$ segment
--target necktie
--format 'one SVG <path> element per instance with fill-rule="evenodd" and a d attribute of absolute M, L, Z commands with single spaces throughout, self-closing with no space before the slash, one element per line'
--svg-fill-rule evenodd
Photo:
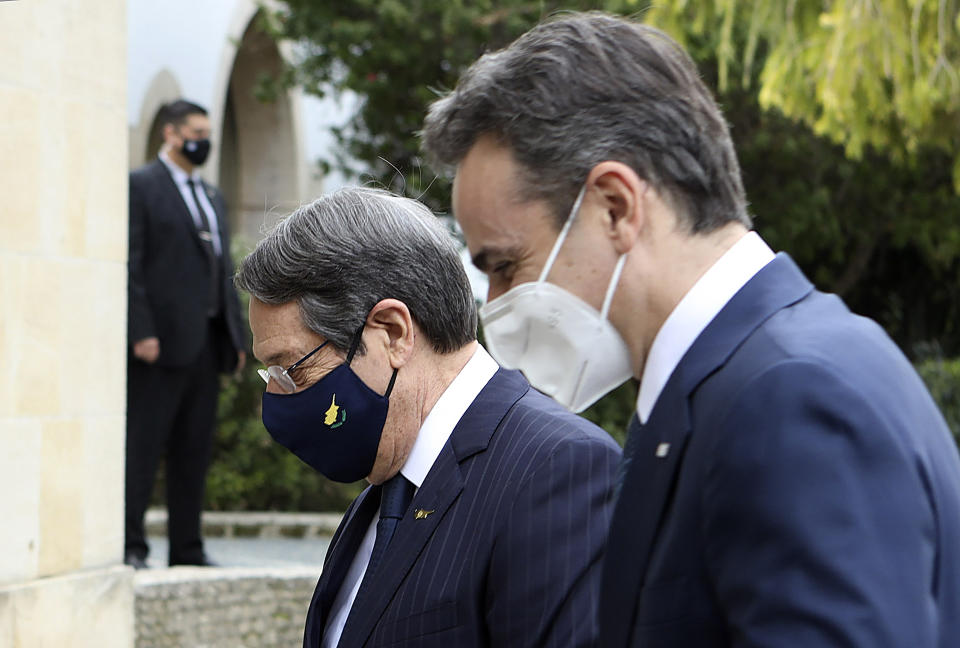
<path fill-rule="evenodd" d="M 377 523 L 375 541 L 367 567 L 350 610 L 341 640 L 348 633 L 352 623 L 356 623 L 355 618 L 363 613 L 365 596 L 371 588 L 379 566 L 385 555 L 388 546 L 401 519 L 413 500 L 415 486 L 399 473 L 381 486 L 379 519 Z"/>
<path fill-rule="evenodd" d="M 398 474 L 383 485 L 381 496 L 380 515 L 377 525 L 375 541 L 364 579 L 366 581 L 366 576 L 374 572 L 385 554 L 387 547 L 401 519 L 411 503 L 415 488 L 413 484 L 400 474 Z"/>
<path fill-rule="evenodd" d="M 619 495 L 620 490 L 631 462 L 637 450 L 643 431 L 644 425 L 640 423 L 637 413 L 635 411 L 630 420 L 628 427 L 628 433 L 618 474 L 615 490 L 615 496 Z"/>
<path fill-rule="evenodd" d="M 198 229 L 198 234 L 207 256 L 210 269 L 210 301 L 208 307 L 208 315 L 212 317 L 220 311 L 220 289 L 219 260 L 215 250 L 209 220 L 205 210 L 202 205 L 197 191 L 196 182 L 191 178 L 187 180 L 193 196 L 200 222 Z"/>

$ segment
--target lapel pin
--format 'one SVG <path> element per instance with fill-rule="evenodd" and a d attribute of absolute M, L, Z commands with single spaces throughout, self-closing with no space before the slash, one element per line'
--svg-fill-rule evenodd
<path fill-rule="evenodd" d="M 656 457 L 663 458 L 667 456 L 669 452 L 670 444 L 665 442 L 661 442 L 657 447 L 656 452 Z"/>
<path fill-rule="evenodd" d="M 434 513 L 436 511 L 434 510 L 415 509 L 415 519 L 417 520 L 426 519 L 429 515 Z"/>

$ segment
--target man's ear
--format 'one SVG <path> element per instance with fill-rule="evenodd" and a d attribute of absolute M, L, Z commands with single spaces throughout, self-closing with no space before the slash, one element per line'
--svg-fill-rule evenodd
<path fill-rule="evenodd" d="M 172 139 L 176 138 L 178 135 L 176 128 L 172 123 L 164 124 L 161 130 L 161 134 L 162 138 L 165 143 L 170 144 Z"/>
<path fill-rule="evenodd" d="M 399 368 L 408 362 L 413 352 L 416 334 L 412 317 L 407 306 L 401 301 L 394 299 L 383 299 L 372 308 L 367 317 L 366 326 L 376 337 L 376 343 L 385 344 L 392 368 Z"/>
<path fill-rule="evenodd" d="M 633 248 L 647 223 L 647 209 L 646 194 L 650 187 L 648 183 L 626 164 L 615 161 L 605 161 L 596 165 L 588 175 L 587 186 L 593 189 L 594 200 L 598 200 L 604 212 L 605 226 L 618 254 L 627 253 Z"/>

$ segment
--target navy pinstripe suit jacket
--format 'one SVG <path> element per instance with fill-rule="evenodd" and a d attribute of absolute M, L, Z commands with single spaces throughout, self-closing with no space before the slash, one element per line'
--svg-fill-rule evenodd
<path fill-rule="evenodd" d="M 400 523 L 374 581 L 363 587 L 354 604 L 338 645 L 344 648 L 360 647 L 583 646 L 596 644 L 600 566 L 613 505 L 611 496 L 620 458 L 620 448 L 600 429 L 531 388 L 520 373 L 501 369 L 495 374 L 461 418 Z M 317 647 L 336 591 L 329 581 L 333 565 L 349 564 L 378 504 L 368 488 L 350 506 L 331 544 L 308 614 L 303 646 Z M 416 520 L 415 509 L 435 512 Z"/>

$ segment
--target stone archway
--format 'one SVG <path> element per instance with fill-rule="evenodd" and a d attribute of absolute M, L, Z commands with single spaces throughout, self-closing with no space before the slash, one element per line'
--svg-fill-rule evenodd
<path fill-rule="evenodd" d="M 259 28 L 258 17 L 254 16 L 249 22 L 238 45 L 229 79 L 221 124 L 221 147 L 218 182 L 227 200 L 233 232 L 249 241 L 259 238 L 263 225 L 288 212 L 299 204 L 299 150 L 295 137 L 296 129 L 294 110 L 290 96 L 282 91 L 274 101 L 264 102 L 254 96 L 258 80 L 263 75 L 279 75 L 283 62 L 276 43 Z"/>
<path fill-rule="evenodd" d="M 146 162 L 151 160 L 157 156 L 163 143 L 163 135 L 160 123 L 160 116 L 161 111 L 158 109 L 153 119 L 148 131 L 146 153 L 144 160 Z"/>
<path fill-rule="evenodd" d="M 131 128 L 129 140 L 129 165 L 131 169 L 148 162 L 155 158 L 162 143 L 162 138 L 158 121 L 160 110 L 164 104 L 179 97 L 181 93 L 179 85 L 172 72 L 167 69 L 162 69 L 152 80 L 144 97 L 137 124 Z"/>

